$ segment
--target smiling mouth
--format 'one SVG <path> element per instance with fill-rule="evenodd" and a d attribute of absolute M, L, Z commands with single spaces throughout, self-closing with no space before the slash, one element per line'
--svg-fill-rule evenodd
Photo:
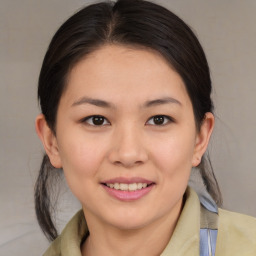
<path fill-rule="evenodd" d="M 101 183 L 101 184 L 105 190 L 110 196 L 114 198 L 122 201 L 129 202 L 137 200 L 146 196 L 153 188 L 157 184 L 153 182 L 139 177 L 127 178 L 122 177 L 118 177 L 118 178 L 107 180 Z"/>
<path fill-rule="evenodd" d="M 153 185 L 153 183 L 149 184 L 145 183 L 132 183 L 128 184 L 124 183 L 104 183 L 102 184 L 112 189 L 122 191 L 129 191 L 131 192 L 141 190 Z"/>

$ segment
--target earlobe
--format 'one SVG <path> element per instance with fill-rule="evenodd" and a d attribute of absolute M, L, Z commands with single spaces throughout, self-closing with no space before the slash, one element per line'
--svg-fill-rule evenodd
<path fill-rule="evenodd" d="M 47 123 L 43 114 L 39 114 L 41 115 L 38 115 L 35 122 L 35 126 L 37 134 L 40 139 L 49 158 L 52 165 L 56 168 L 60 168 L 62 167 L 61 160 L 59 154 L 58 146 L 57 142 L 56 137 L 53 132 L 49 127 Z"/>
<path fill-rule="evenodd" d="M 208 112 L 205 115 L 205 117 L 201 125 L 200 130 L 197 135 L 196 137 L 196 141 L 194 151 L 192 162 L 192 166 L 195 167 L 199 165 L 201 161 L 202 157 L 206 150 L 209 143 L 210 138 L 214 127 L 214 117 L 212 113 Z"/>

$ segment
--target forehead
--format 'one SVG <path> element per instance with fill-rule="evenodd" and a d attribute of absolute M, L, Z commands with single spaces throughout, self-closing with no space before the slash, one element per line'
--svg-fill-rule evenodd
<path fill-rule="evenodd" d="M 108 100 L 122 100 L 132 97 L 133 101 L 142 101 L 149 100 L 153 97 L 163 97 L 168 96 L 172 97 L 176 96 L 181 101 L 185 102 L 190 101 L 187 94 L 184 83 L 179 75 L 163 57 L 158 53 L 152 50 L 144 49 L 140 49 L 117 45 L 106 45 L 88 55 L 74 66 L 70 73 L 67 84 L 67 88 L 63 96 L 68 97 L 70 101 L 79 96 L 87 96 L 91 97 L 104 98 Z"/>

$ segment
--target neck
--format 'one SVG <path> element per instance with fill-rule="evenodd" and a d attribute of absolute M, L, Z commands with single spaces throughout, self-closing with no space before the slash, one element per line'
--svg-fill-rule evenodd
<path fill-rule="evenodd" d="M 156 256 L 161 254 L 170 240 L 178 220 L 182 206 L 182 200 L 176 208 L 176 211 L 166 215 L 150 224 L 137 229 L 127 230 L 122 230 L 118 228 L 101 223 L 88 213 L 85 214 L 89 230 L 90 230 L 90 235 L 82 246 L 82 256 L 98 256 L 103 255 L 110 256 L 126 256 L 131 255 L 135 256 L 148 255 Z"/>

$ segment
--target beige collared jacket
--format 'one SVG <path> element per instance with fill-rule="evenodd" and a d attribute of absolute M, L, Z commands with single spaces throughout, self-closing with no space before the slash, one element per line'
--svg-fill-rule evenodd
<path fill-rule="evenodd" d="M 207 210 L 202 206 L 196 193 L 193 189 L 188 188 L 186 192 L 186 201 L 183 209 L 173 234 L 168 244 L 160 256 L 235 256 L 256 256 L 256 219 L 248 216 L 219 209 L 217 214 Z M 50 246 L 43 256 L 81 256 L 80 246 L 83 239 L 88 232 L 85 219 L 82 211 L 79 211 L 71 220 L 67 225 L 61 234 Z M 211 231 L 216 231 L 217 242 L 211 236 Z"/>

